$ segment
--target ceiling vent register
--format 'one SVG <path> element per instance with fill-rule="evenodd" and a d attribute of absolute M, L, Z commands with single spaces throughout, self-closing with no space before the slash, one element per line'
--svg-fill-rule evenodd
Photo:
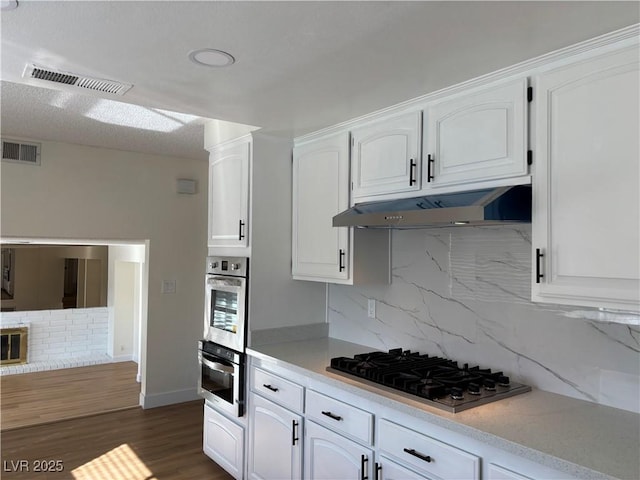
<path fill-rule="evenodd" d="M 23 74 L 23 78 L 33 79 L 48 82 L 72 86 L 85 89 L 122 96 L 132 87 L 132 85 L 110 80 L 101 79 L 84 76 L 67 72 L 56 71 L 52 69 L 40 67 L 32 64 L 27 65 Z"/>
<path fill-rule="evenodd" d="M 33 165 L 40 165 L 41 151 L 41 144 L 37 143 L 24 142 L 6 139 L 1 139 L 2 151 L 2 160 L 7 161 L 23 163 Z"/>

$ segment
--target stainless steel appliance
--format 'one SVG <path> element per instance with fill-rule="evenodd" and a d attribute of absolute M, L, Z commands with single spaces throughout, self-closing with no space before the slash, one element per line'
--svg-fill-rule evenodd
<path fill-rule="evenodd" d="M 529 391 L 531 387 L 513 382 L 502 372 L 496 372 L 478 367 L 469 367 L 467 363 L 461 367 L 454 361 L 440 357 L 436 357 L 400 349 L 393 349 L 386 352 L 377 351 L 355 355 L 353 358 L 343 357 L 332 358 L 327 371 L 358 380 L 447 411 L 454 413 Z"/>
<path fill-rule="evenodd" d="M 359 203 L 333 217 L 333 226 L 351 226 L 367 228 L 415 228 L 438 227 L 457 225 L 490 225 L 531 222 L 532 194 L 530 185 L 520 185 L 434 195 L 403 199 Z"/>
<path fill-rule="evenodd" d="M 247 323 L 247 314 L 248 257 L 207 257 L 207 272 L 205 282 L 206 288 L 205 295 L 206 299 L 204 325 L 204 339 L 239 352 L 243 354 L 245 348 Z"/>
<path fill-rule="evenodd" d="M 215 407 L 239 418 L 244 415 L 245 397 L 245 355 L 208 341 L 198 341 L 198 357 L 200 368 L 200 373 L 197 390 L 199 395 L 213 403 Z"/>

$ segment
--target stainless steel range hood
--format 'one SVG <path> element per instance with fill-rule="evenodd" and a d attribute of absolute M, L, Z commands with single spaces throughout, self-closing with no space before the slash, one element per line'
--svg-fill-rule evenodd
<path fill-rule="evenodd" d="M 333 217 L 333 226 L 351 226 L 363 228 L 394 228 L 398 229 L 440 227 L 455 225 L 492 225 L 508 223 L 530 223 L 532 198 L 531 185 L 519 185 L 470 191 L 434 195 L 385 201 L 360 203 Z"/>

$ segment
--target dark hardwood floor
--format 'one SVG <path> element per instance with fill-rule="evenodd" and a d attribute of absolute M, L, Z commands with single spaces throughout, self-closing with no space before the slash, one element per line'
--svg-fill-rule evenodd
<path fill-rule="evenodd" d="M 137 365 L 132 362 L 126 362 L 43 372 L 4 376 L 0 380 L 1 440 L 2 462 L 0 478 L 34 480 L 58 479 L 81 480 L 225 480 L 233 478 L 202 453 L 203 400 L 147 410 L 138 407 L 140 387 L 135 380 Z"/>
<path fill-rule="evenodd" d="M 129 480 L 227 480 L 233 478 L 202 453 L 203 401 L 191 402 L 146 410 L 137 408 L 15 429 L 2 433 L 2 480 L 16 479 Z M 62 471 L 36 472 L 36 468 L 42 469 L 49 470 L 63 469 Z"/>

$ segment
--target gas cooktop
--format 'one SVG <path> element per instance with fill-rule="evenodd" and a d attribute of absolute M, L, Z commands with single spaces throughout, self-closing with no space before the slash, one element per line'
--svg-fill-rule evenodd
<path fill-rule="evenodd" d="M 445 358 L 399 349 L 393 349 L 386 352 L 375 351 L 356 355 L 352 358 L 344 357 L 332 358 L 327 371 L 361 381 L 447 411 L 454 413 L 529 391 L 531 387 L 513 382 L 502 372 L 496 372 L 475 366 L 470 368 L 467 363 L 460 367 L 457 362 Z"/>

